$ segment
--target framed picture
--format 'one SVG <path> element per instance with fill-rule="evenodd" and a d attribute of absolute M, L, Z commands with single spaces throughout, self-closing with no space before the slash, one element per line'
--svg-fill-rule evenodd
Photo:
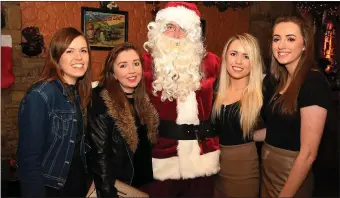
<path fill-rule="evenodd" d="M 106 9 L 82 7 L 81 10 L 81 26 L 82 30 L 86 36 L 89 41 L 91 49 L 98 50 L 109 50 L 116 45 L 128 41 L 128 12 L 124 11 L 119 11 Z"/>

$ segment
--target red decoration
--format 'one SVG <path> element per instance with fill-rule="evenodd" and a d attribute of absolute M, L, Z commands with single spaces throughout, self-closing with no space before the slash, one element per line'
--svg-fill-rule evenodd
<path fill-rule="evenodd" d="M 1 42 L 2 40 L 1 47 L 1 88 L 7 88 L 11 86 L 14 82 L 15 78 L 13 74 L 12 68 L 13 66 L 12 47 L 12 39 L 10 35 L 1 35 Z"/>

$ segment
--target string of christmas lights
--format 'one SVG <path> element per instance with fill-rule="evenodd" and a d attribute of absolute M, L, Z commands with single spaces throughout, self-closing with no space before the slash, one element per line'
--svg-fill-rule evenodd
<path fill-rule="evenodd" d="M 327 14 L 328 15 L 333 16 L 340 17 L 340 2 L 322 2 L 309 1 L 305 2 L 296 2 L 296 7 L 300 12 L 305 13 L 311 13 L 316 17 L 321 17 L 324 13 L 326 10 Z"/>
<path fill-rule="evenodd" d="M 208 6 L 206 7 L 216 6 L 219 12 L 223 12 L 230 8 L 234 10 L 234 11 L 239 8 L 241 8 L 243 9 L 250 6 L 252 3 L 253 2 L 241 1 L 202 1 L 203 5 Z"/>

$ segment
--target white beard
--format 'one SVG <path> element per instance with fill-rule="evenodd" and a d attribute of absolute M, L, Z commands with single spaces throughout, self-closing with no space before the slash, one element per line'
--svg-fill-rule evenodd
<path fill-rule="evenodd" d="M 201 63 L 204 51 L 203 43 L 198 41 L 193 41 L 187 38 L 179 39 L 170 38 L 161 34 L 154 41 L 154 48 L 151 49 L 154 62 L 154 80 L 152 84 L 154 95 L 159 91 L 162 91 L 161 100 L 164 101 L 167 99 L 170 101 L 177 99 L 184 101 L 190 93 L 200 89 L 200 81 L 204 75 L 201 71 Z"/>

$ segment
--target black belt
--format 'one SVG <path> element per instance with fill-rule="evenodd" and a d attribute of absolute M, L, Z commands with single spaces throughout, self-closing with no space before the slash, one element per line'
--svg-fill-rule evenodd
<path fill-rule="evenodd" d="M 211 121 L 203 121 L 198 125 L 186 125 L 188 124 L 179 125 L 174 121 L 161 120 L 159 126 L 159 136 L 162 137 L 171 139 L 182 140 L 203 140 L 203 139 L 216 136 L 215 130 L 210 122 Z"/>

